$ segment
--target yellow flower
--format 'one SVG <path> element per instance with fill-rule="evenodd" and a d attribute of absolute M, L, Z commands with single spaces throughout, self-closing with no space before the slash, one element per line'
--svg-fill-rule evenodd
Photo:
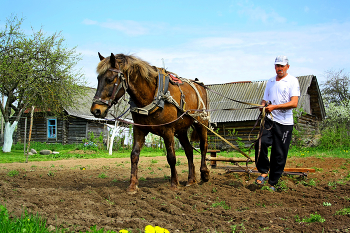
<path fill-rule="evenodd" d="M 155 230 L 153 226 L 149 225 L 148 224 L 145 228 L 145 233 L 155 233 Z"/>
<path fill-rule="evenodd" d="M 118 232 L 120 233 L 128 233 L 128 230 L 123 229 Z"/>
<path fill-rule="evenodd" d="M 155 228 L 155 233 L 164 233 L 164 228 L 158 227 L 160 226 L 155 226 L 154 230 Z"/>

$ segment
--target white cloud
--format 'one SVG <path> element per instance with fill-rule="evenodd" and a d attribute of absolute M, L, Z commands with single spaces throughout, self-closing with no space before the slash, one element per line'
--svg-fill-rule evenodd
<path fill-rule="evenodd" d="M 112 20 L 110 19 L 103 22 L 94 21 L 89 19 L 84 19 L 82 23 L 86 25 L 96 25 L 103 28 L 112 29 L 112 30 L 121 32 L 129 36 L 140 36 L 148 34 L 159 34 L 159 31 L 165 30 L 168 28 L 165 24 L 161 22 L 159 23 L 141 22 L 130 20 Z M 180 30 L 177 28 L 172 28 L 175 30 Z"/>
<path fill-rule="evenodd" d="M 115 30 L 120 31 L 128 35 L 135 36 L 143 35 L 148 33 L 148 28 L 144 26 L 140 23 L 135 21 L 128 20 L 116 21 L 112 20 L 108 20 L 107 22 L 100 23 L 100 26 L 111 29 Z"/>
<path fill-rule="evenodd" d="M 286 22 L 286 18 L 281 16 L 273 10 L 267 11 L 258 6 L 259 7 L 254 6 L 254 4 L 241 4 L 239 5 L 242 9 L 238 11 L 239 13 L 243 15 L 247 15 L 251 20 L 256 21 L 260 21 L 265 24 L 284 23 Z"/>
<path fill-rule="evenodd" d="M 84 19 L 82 23 L 88 25 L 96 25 L 97 23 L 97 21 L 95 21 L 88 19 Z"/>
<path fill-rule="evenodd" d="M 350 23 L 334 23 L 313 26 L 301 27 L 292 31 L 281 31 L 283 30 L 246 33 L 225 31 L 220 35 L 229 35 L 218 37 L 206 37 L 188 40 L 181 44 L 172 41 L 165 47 L 152 48 L 139 46 L 134 44 L 125 46 L 121 48 L 99 48 L 94 50 L 93 45 L 87 50 L 78 51 L 83 53 L 87 62 L 85 69 L 92 81 L 96 83 L 96 76 L 95 69 L 98 62 L 97 51 L 102 51 L 133 54 L 155 66 L 162 67 L 162 57 L 167 69 L 183 77 L 191 79 L 198 78 L 206 84 L 235 82 L 236 81 L 249 81 L 266 80 L 275 74 L 273 62 L 275 57 L 279 55 L 288 55 L 291 64 L 290 73 L 296 76 L 313 74 L 317 76 L 320 81 L 325 70 L 333 69 L 348 68 L 348 59 L 350 40 Z"/>

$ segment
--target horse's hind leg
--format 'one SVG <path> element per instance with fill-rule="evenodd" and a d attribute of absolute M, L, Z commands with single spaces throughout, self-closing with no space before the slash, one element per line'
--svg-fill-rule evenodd
<path fill-rule="evenodd" d="M 167 134 L 163 136 L 163 137 L 167 152 L 167 160 L 169 165 L 171 169 L 171 185 L 170 189 L 174 191 L 177 190 L 178 190 L 178 177 L 176 169 L 176 159 L 174 147 L 175 145 L 174 138 L 174 134 L 172 133 L 167 133 Z"/>
<path fill-rule="evenodd" d="M 138 174 L 137 176 L 138 170 L 138 165 L 139 157 L 141 149 L 144 144 L 147 133 L 141 130 L 136 127 L 133 128 L 134 134 L 133 139 L 134 137 L 133 147 L 130 158 L 131 158 L 131 167 L 130 184 L 127 190 L 128 194 L 133 194 L 137 192 L 138 188 Z"/>
<path fill-rule="evenodd" d="M 200 169 L 201 175 L 201 180 L 205 182 L 207 182 L 208 181 L 210 177 L 209 170 L 206 164 L 206 155 L 208 146 L 207 139 L 207 130 L 204 126 L 199 123 L 195 123 L 194 125 L 200 138 L 200 142 L 201 158 L 201 165 Z M 207 121 L 202 123 L 208 125 Z"/>
<path fill-rule="evenodd" d="M 189 186 L 196 183 L 195 171 L 195 167 L 193 161 L 193 150 L 192 146 L 189 141 L 187 134 L 187 130 L 179 133 L 178 134 L 177 138 L 178 138 L 185 151 L 186 156 L 188 161 L 188 170 L 189 168 L 188 176 L 188 180 L 186 186 Z"/>

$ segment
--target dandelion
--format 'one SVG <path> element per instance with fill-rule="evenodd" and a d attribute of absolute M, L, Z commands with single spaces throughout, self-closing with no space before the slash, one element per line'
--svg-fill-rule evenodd
<path fill-rule="evenodd" d="M 148 225 L 145 228 L 145 233 L 170 233 L 169 230 L 166 229 L 158 226 L 152 227 L 154 226 Z"/>
<path fill-rule="evenodd" d="M 160 226 L 155 226 L 155 228 L 154 228 L 156 233 L 164 233 L 164 228 L 158 227 Z"/>
<path fill-rule="evenodd" d="M 155 233 L 155 230 L 153 226 L 149 225 L 148 224 L 145 228 L 145 233 Z"/>
<path fill-rule="evenodd" d="M 118 232 L 120 233 L 128 233 L 128 230 L 123 229 Z"/>

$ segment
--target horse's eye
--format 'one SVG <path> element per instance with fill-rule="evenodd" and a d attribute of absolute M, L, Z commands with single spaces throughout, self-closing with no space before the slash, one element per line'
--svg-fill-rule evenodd
<path fill-rule="evenodd" d="M 110 83 L 114 81 L 114 77 L 107 77 L 106 80 L 107 83 Z"/>

